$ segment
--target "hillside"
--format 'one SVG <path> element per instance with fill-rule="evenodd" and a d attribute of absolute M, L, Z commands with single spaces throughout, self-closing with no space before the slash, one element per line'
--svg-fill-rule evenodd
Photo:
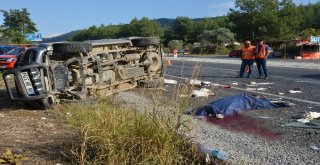
<path fill-rule="evenodd" d="M 73 31 L 57 36 L 49 38 L 43 38 L 43 42 L 46 43 L 53 42 L 66 41 L 79 31 L 81 30 L 76 30 L 74 31 Z"/>
<path fill-rule="evenodd" d="M 74 30 L 76 31 L 72 31 L 65 34 L 50 38 L 44 38 L 43 41 L 44 43 L 53 42 L 66 41 L 78 32 L 81 30 Z M 171 26 L 171 24 L 176 20 L 174 19 L 164 18 L 160 18 L 158 19 L 154 19 L 155 21 L 159 23 L 161 27 L 165 29 Z M 194 18 L 196 19 L 191 19 L 196 22 L 201 20 L 204 18 Z M 213 18 L 211 19 L 214 19 L 219 18 L 217 17 Z"/>

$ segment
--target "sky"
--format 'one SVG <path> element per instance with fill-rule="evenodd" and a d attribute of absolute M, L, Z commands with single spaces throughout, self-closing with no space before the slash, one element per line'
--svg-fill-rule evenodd
<path fill-rule="evenodd" d="M 186 16 L 190 18 L 214 17 L 228 14 L 229 9 L 234 7 L 234 0 L 123 0 L 119 1 L 113 0 L 37 0 L 0 0 L 0 10 L 18 9 L 27 8 L 30 13 L 30 18 L 36 25 L 39 31 L 43 36 L 48 37 L 59 35 L 75 30 L 87 28 L 93 25 L 101 26 L 101 24 L 108 25 L 112 24 L 116 25 L 122 23 L 129 23 L 134 18 L 148 17 L 149 19 L 164 18 L 175 18 L 179 16 Z M 303 4 L 320 2 L 320 0 L 292 0 L 297 4 L 303 3 Z M 0 13 L 0 24 L 3 24 L 3 17 Z"/>

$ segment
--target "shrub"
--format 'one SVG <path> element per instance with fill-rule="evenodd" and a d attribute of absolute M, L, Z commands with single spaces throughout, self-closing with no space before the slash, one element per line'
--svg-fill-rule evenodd
<path fill-rule="evenodd" d="M 75 164 L 192 164 L 198 161 L 197 151 L 197 147 L 192 144 L 190 140 L 178 134 L 177 131 L 183 124 L 181 124 L 181 114 L 173 115 L 166 115 L 155 110 L 151 112 L 137 112 L 136 110 L 125 108 L 104 98 L 94 105 L 82 104 L 76 104 L 66 105 L 60 108 L 64 112 L 69 112 L 73 115 L 69 118 L 69 122 L 78 128 L 81 136 L 81 143 L 77 148 L 73 150 L 73 157 Z"/>

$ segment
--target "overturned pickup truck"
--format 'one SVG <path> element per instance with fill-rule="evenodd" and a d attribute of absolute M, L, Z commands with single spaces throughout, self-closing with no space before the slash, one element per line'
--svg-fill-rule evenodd
<path fill-rule="evenodd" d="M 130 38 L 113 39 L 93 40 L 81 42 L 67 42 L 55 43 L 48 45 L 40 45 L 36 47 L 28 49 L 25 53 L 18 58 L 14 69 L 8 70 L 4 72 L 3 76 L 8 93 L 12 100 L 23 101 L 38 109 L 46 109 L 55 104 L 63 102 L 71 102 L 85 100 L 103 95 L 109 95 L 117 92 L 134 88 L 139 85 L 147 87 L 156 87 L 160 85 L 163 80 L 163 69 L 162 54 L 159 37 L 128 37 Z"/>

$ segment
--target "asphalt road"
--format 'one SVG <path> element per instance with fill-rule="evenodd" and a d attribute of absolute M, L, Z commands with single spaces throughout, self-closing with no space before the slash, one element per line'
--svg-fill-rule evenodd
<path fill-rule="evenodd" d="M 267 164 L 319 164 L 320 160 L 319 153 L 320 151 L 311 149 L 310 146 L 314 145 L 320 147 L 320 129 L 295 128 L 281 127 L 285 124 L 296 121 L 297 118 L 302 118 L 304 114 L 311 111 L 320 112 L 320 61 L 304 61 L 277 59 L 268 60 L 269 68 L 269 79 L 265 80 L 257 79 L 258 75 L 255 65 L 252 78 L 235 78 L 239 74 L 240 64 L 240 59 L 221 57 L 184 57 L 176 59 L 171 58 L 172 65 L 165 66 L 165 77 L 168 79 L 174 79 L 180 82 L 184 82 L 189 79 L 193 78 L 224 85 L 230 85 L 236 82 L 240 85 L 229 88 L 224 88 L 215 86 L 209 88 L 217 95 L 206 98 L 203 104 L 217 100 L 221 98 L 241 93 L 247 93 L 253 95 L 265 96 L 269 98 L 283 98 L 283 100 L 295 103 L 294 107 L 246 112 L 243 114 L 255 119 L 259 122 L 267 122 L 267 127 L 282 137 L 278 140 L 272 140 L 256 134 L 266 131 L 259 128 L 252 128 L 256 131 L 248 131 L 245 127 L 250 127 L 257 124 L 251 120 L 243 123 L 239 122 L 231 124 L 231 127 L 238 125 L 242 131 L 234 131 L 227 129 L 217 129 L 217 126 L 196 122 L 196 125 L 202 125 L 191 135 L 197 141 L 204 145 L 223 149 L 231 154 L 232 163 L 241 162 Z M 247 88 L 254 88 L 246 85 L 253 81 L 258 83 L 261 82 L 269 82 L 275 84 L 263 85 L 258 87 L 267 88 L 265 91 L 248 91 Z M 302 93 L 290 94 L 288 91 L 296 88 L 301 89 Z M 189 102 L 197 102 L 197 98 L 191 98 Z M 278 95 L 279 91 L 285 95 Z"/>
<path fill-rule="evenodd" d="M 237 82 L 241 85 L 236 88 L 242 89 L 246 89 L 245 83 L 246 85 L 253 81 L 258 83 L 261 82 L 273 82 L 275 85 L 268 85 L 268 90 L 262 92 L 274 95 L 278 95 L 279 92 L 286 94 L 278 97 L 286 97 L 296 99 L 298 99 L 293 101 L 300 101 L 307 103 L 311 103 L 316 105 L 320 105 L 320 69 L 318 68 L 314 69 L 313 65 L 309 68 L 298 68 L 297 67 L 296 61 L 287 61 L 279 60 L 267 61 L 272 65 L 273 61 L 285 63 L 286 67 L 281 67 L 281 64 L 277 66 L 271 66 L 268 67 L 269 73 L 269 80 L 263 80 L 257 79 L 258 73 L 256 66 L 254 68 L 252 78 L 249 79 L 245 78 L 236 78 L 239 73 L 240 68 L 240 64 L 232 64 L 236 60 L 241 61 L 238 59 L 230 59 L 230 62 L 221 63 L 196 61 L 178 60 L 171 60 L 173 65 L 166 67 L 165 73 L 168 75 L 185 78 L 196 78 L 200 80 L 210 81 L 216 83 L 227 85 L 229 85 L 234 82 Z M 301 94 L 292 94 L 286 93 L 290 90 L 296 88 L 300 88 L 302 92 Z M 306 67 L 309 61 L 302 61 Z"/>

